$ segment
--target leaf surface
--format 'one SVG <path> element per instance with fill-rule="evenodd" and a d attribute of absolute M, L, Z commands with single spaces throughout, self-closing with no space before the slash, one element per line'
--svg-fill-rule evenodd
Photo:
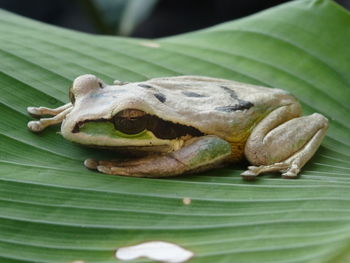
<path fill-rule="evenodd" d="M 350 241 L 350 103 L 350 14 L 334 3 L 324 0 L 292 2 L 249 17 L 196 32 L 157 40 L 135 39 L 90 35 L 57 28 L 17 16 L 0 10 L 0 112 L 0 262 L 72 262 L 76 260 L 95 263 L 119 262 L 113 257 L 116 248 L 153 240 L 162 240 L 178 244 L 196 253 L 191 262 L 261 262 L 294 262 L 341 263 L 349 259 Z M 160 76 L 187 75 L 203 75 L 243 81 L 288 90 L 302 102 L 305 113 L 319 112 L 330 118 L 330 128 L 326 138 L 316 155 L 303 170 L 299 180 L 284 180 L 268 175 L 255 182 L 243 182 L 239 175 L 245 167 L 238 164 L 193 176 L 187 176 L 170 179 L 145 179 L 103 175 L 83 168 L 82 161 L 86 158 L 106 154 L 70 143 L 57 134 L 58 127 L 49 128 L 39 135 L 28 131 L 25 124 L 31 119 L 26 112 L 26 106 L 41 106 L 56 107 L 67 101 L 68 88 L 74 78 L 85 73 L 94 73 L 108 83 L 116 79 L 124 81 L 138 81 Z M 191 205 L 183 205 L 182 198 L 191 198 Z"/>

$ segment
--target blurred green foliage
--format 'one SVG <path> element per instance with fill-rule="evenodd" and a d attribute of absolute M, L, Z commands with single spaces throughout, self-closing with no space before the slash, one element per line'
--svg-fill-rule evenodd
<path fill-rule="evenodd" d="M 80 2 L 85 8 L 88 14 L 99 32 L 100 33 L 119 35 L 123 35 L 125 36 L 130 35 L 134 28 L 145 20 L 150 15 L 158 0 L 86 0 L 81 0 Z"/>

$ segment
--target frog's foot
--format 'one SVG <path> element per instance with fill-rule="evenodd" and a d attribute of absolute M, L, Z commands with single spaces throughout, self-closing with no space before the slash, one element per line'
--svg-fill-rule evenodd
<path fill-rule="evenodd" d="M 297 178 L 300 171 L 300 170 L 299 166 L 295 163 L 281 162 L 282 163 L 277 163 L 270 165 L 253 166 L 249 166 L 247 170 L 240 175 L 246 180 L 255 180 L 258 175 L 263 173 L 270 172 L 281 172 L 282 174 L 282 178 L 287 179 L 295 179 Z"/>
<path fill-rule="evenodd" d="M 215 136 L 204 136 L 189 140 L 184 147 L 176 151 L 163 155 L 149 156 L 133 160 L 111 161 L 97 161 L 88 159 L 84 163 L 87 168 L 96 169 L 102 173 L 138 177 L 163 177 L 174 176 L 182 174 L 203 171 L 210 168 L 218 166 L 224 162 L 231 155 L 231 147 L 229 143 Z"/>
<path fill-rule="evenodd" d="M 245 154 L 250 163 L 255 165 L 247 168 L 249 169 L 241 174 L 244 179 L 251 180 L 262 173 L 269 172 L 281 172 L 283 178 L 296 178 L 301 169 L 305 164 L 314 154 L 319 147 L 326 133 L 328 126 L 328 120 L 322 115 L 316 113 L 308 116 L 298 117 L 299 113 L 297 105 L 287 105 L 279 108 L 272 112 L 256 126 L 247 141 L 245 148 Z"/>
<path fill-rule="evenodd" d="M 254 180 L 259 174 L 267 172 L 274 172 L 278 171 L 280 172 L 286 170 L 289 166 L 289 164 L 285 163 L 277 163 L 270 165 L 250 166 L 249 165 L 248 169 L 240 175 L 246 180 Z"/>
<path fill-rule="evenodd" d="M 34 132 L 39 132 L 43 130 L 47 127 L 58 123 L 61 123 L 67 114 L 72 110 L 72 106 L 71 103 L 67 104 L 55 109 L 50 109 L 43 107 L 37 107 L 39 108 L 32 107 L 28 107 L 27 109 L 30 114 L 34 116 L 47 115 L 54 115 L 54 117 L 50 118 L 42 118 L 36 121 L 29 121 L 27 125 L 30 130 Z"/>

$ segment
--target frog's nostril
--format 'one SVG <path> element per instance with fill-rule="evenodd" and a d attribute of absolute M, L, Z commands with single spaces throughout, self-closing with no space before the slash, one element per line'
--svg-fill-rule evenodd
<path fill-rule="evenodd" d="M 69 90 L 69 99 L 70 101 L 74 106 L 75 102 L 75 96 L 72 90 L 72 86 L 73 87 L 72 85 Z"/>

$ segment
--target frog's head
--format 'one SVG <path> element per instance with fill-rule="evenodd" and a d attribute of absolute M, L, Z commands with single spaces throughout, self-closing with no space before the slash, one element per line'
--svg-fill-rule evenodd
<path fill-rule="evenodd" d="M 168 114 L 169 119 L 164 119 L 164 109 L 159 97 L 155 96 L 155 92 L 134 83 L 123 85 L 117 85 L 109 86 L 93 75 L 84 75 L 75 79 L 69 93 L 72 105 L 72 109 L 66 116 L 62 123 L 61 130 L 62 135 L 67 139 L 81 144 L 98 147 L 109 148 L 113 148 L 136 152 L 153 151 L 163 152 L 175 150 L 181 147 L 185 140 L 193 136 L 199 136 L 203 134 L 197 129 L 183 124 L 177 123 L 171 120 L 174 114 Z"/>

